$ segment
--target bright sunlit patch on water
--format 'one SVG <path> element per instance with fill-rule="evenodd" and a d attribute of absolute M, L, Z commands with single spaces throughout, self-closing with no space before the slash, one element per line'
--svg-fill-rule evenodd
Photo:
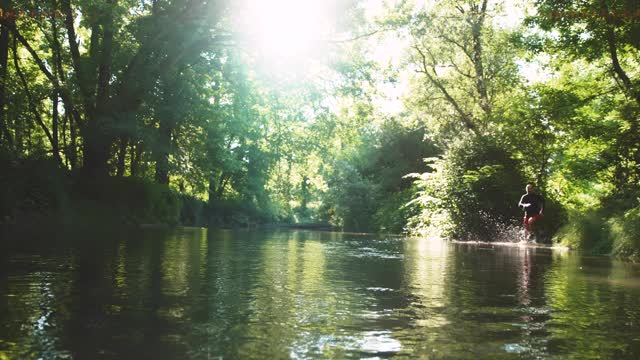
<path fill-rule="evenodd" d="M 387 355 L 398 352 L 402 349 L 401 343 L 397 340 L 391 337 L 391 331 L 369 331 L 359 335 L 347 336 L 334 336 L 328 335 L 320 336 L 312 342 L 303 342 L 292 347 L 292 351 L 288 354 L 290 358 L 295 359 L 309 358 L 313 353 L 339 353 L 342 351 L 353 351 L 370 354 L 375 357 L 378 353 Z"/>
<path fill-rule="evenodd" d="M 506 352 L 511 353 L 521 353 L 529 350 L 528 348 L 517 344 L 505 344 L 503 348 Z"/>
<path fill-rule="evenodd" d="M 393 292 L 394 290 L 395 289 L 380 287 L 368 287 L 367 290 L 375 292 Z"/>
<path fill-rule="evenodd" d="M 399 253 L 381 250 L 376 249 L 367 247 L 363 247 L 355 251 L 350 252 L 348 255 L 357 258 L 371 258 L 392 259 L 404 259 L 403 255 Z"/>
<path fill-rule="evenodd" d="M 533 248 L 542 248 L 563 251 L 567 251 L 569 250 L 566 246 L 544 244 L 532 242 L 519 242 L 499 241 L 495 242 L 475 241 L 460 241 L 454 240 L 451 242 L 458 244 L 466 244 L 482 246 L 497 246 L 510 247 Z"/>
<path fill-rule="evenodd" d="M 402 346 L 400 342 L 394 339 L 390 335 L 391 333 L 387 331 L 379 331 L 377 332 L 373 331 L 371 332 L 365 333 L 364 338 L 360 342 L 360 350 L 371 353 L 382 353 L 399 352 Z"/>

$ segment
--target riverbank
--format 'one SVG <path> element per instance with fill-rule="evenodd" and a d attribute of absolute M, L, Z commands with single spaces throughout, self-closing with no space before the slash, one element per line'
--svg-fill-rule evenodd
<path fill-rule="evenodd" d="M 292 223 L 293 219 L 280 219 L 248 203 L 233 199 L 220 201 L 213 207 L 198 198 L 182 193 L 166 185 L 157 184 L 145 179 L 133 177 L 109 177 L 102 179 L 86 179 L 77 174 L 61 169 L 50 159 L 31 159 L 19 161 L 1 161 L 3 172 L 0 176 L 0 225 L 19 228 L 52 225 L 147 226 L 166 227 L 187 226 L 223 228 L 278 228 L 333 231 L 340 230 L 328 222 L 310 222 Z M 575 211 L 569 214 L 567 222 L 553 238 L 553 244 L 593 255 L 609 255 L 636 262 L 640 261 L 640 206 L 633 206 L 627 203 L 633 198 L 626 197 L 625 203 L 611 202 L 600 210 L 585 212 Z"/>
<path fill-rule="evenodd" d="M 213 206 L 198 198 L 178 191 L 167 185 L 158 184 L 142 178 L 132 177 L 109 177 L 97 179 L 84 177 L 80 174 L 61 169 L 50 159 L 34 159 L 11 161 L 4 160 L 0 162 L 3 172 L 0 176 L 0 225 L 18 226 L 43 223 L 68 225 L 75 224 L 97 224 L 120 225 L 163 224 L 169 226 L 249 227 L 256 224 L 270 223 L 274 220 L 254 206 L 233 200 L 222 200 Z"/>

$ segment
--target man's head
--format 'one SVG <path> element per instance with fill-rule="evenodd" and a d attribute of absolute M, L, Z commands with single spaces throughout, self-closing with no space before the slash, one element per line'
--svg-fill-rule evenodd
<path fill-rule="evenodd" d="M 534 184 L 530 183 L 526 185 L 526 191 L 528 194 L 533 193 L 535 192 L 535 188 Z"/>

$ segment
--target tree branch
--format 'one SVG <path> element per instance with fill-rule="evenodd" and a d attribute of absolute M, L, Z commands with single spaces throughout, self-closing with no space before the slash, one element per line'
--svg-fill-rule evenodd
<path fill-rule="evenodd" d="M 90 93 L 85 80 L 86 78 L 82 67 L 78 44 L 74 24 L 74 18 L 70 2 L 70 0 L 61 0 L 62 10 L 65 15 L 65 25 L 67 30 L 72 62 L 74 70 L 82 98 L 82 102 L 85 108 L 85 113 L 89 119 L 91 118 L 93 113 L 93 106 L 90 99 Z"/>
<path fill-rule="evenodd" d="M 476 74 L 475 78 L 476 80 L 476 86 L 480 99 L 480 106 L 487 117 L 490 117 L 492 111 L 487 92 L 487 86 L 484 72 L 483 61 L 482 34 L 487 6 L 487 0 L 483 0 L 477 21 L 472 25 L 473 45 L 473 62 Z"/>
<path fill-rule="evenodd" d="M 50 131 L 43 121 L 34 102 L 34 100 L 29 89 L 28 84 L 25 78 L 23 73 L 20 68 L 19 64 L 19 60 L 17 50 L 17 39 L 15 36 L 13 40 L 14 64 L 16 73 L 20 79 L 23 86 L 29 107 L 33 114 L 36 121 L 44 131 L 46 136 L 54 148 L 54 139 Z M 54 154 L 54 157 L 58 158 Z"/>
<path fill-rule="evenodd" d="M 14 34 L 14 36 L 27 50 L 31 55 L 35 63 L 51 83 L 56 91 L 58 91 L 64 103 L 66 108 L 70 110 L 74 117 L 78 126 L 82 126 L 81 118 L 75 109 L 72 99 L 67 89 L 61 86 L 56 78 L 47 68 L 43 61 L 27 41 L 20 33 L 14 25 L 11 29 Z"/>
<path fill-rule="evenodd" d="M 610 14 L 605 0 L 601 0 L 602 13 L 605 15 L 607 26 L 606 30 L 607 42 L 614 72 L 622 82 L 623 86 L 622 87 L 624 92 L 633 99 L 640 105 L 640 94 L 634 87 L 630 79 L 620 64 L 617 51 L 617 44 Z"/>
<path fill-rule="evenodd" d="M 466 46 L 465 46 L 452 38 L 442 33 L 437 36 L 455 45 L 462 50 L 464 54 L 468 57 L 471 62 L 473 62 L 473 56 L 469 51 Z"/>
<path fill-rule="evenodd" d="M 382 28 L 365 33 L 357 35 L 351 38 L 336 40 L 330 40 L 327 42 L 336 43 L 342 43 L 354 41 L 367 37 L 372 36 L 379 33 L 396 30 L 395 28 Z"/>
<path fill-rule="evenodd" d="M 442 83 L 437 80 L 429 71 L 425 53 L 417 46 L 413 46 L 419 54 L 421 58 L 421 64 L 423 68 L 423 72 L 427 77 L 431 83 L 437 87 L 443 94 L 449 103 L 452 105 L 467 128 L 475 134 L 477 134 L 477 128 L 474 123 L 472 119 L 463 110 L 458 103 L 449 93 Z M 431 66 L 432 70 L 435 75 L 435 69 Z M 432 54 L 429 55 L 433 56 Z"/>

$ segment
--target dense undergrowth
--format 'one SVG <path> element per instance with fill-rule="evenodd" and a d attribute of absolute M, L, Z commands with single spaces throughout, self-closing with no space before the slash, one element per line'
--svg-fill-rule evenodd
<path fill-rule="evenodd" d="M 182 194 L 166 185 L 157 184 L 144 179 L 132 177 L 110 177 L 98 179 L 88 179 L 78 174 L 74 174 L 59 168 L 52 159 L 42 158 L 30 158 L 18 160 L 9 160 L 5 158 L 0 165 L 5 170 L 0 177 L 0 223 L 9 224 L 49 223 L 72 224 L 109 224 L 130 225 L 149 224 L 234 227 L 270 222 L 270 216 L 249 204 L 233 200 L 220 201 L 215 207 L 211 207 L 205 202 L 193 196 Z"/>
<path fill-rule="evenodd" d="M 638 204 L 638 199 L 634 198 L 633 194 L 629 194 L 628 199 L 622 202 L 612 201 L 601 207 L 584 212 L 572 211 L 565 226 L 561 229 L 555 238 L 556 243 L 580 250 L 587 254 L 610 254 L 614 256 L 635 261 L 640 261 L 640 205 L 633 206 L 634 199 Z"/>

